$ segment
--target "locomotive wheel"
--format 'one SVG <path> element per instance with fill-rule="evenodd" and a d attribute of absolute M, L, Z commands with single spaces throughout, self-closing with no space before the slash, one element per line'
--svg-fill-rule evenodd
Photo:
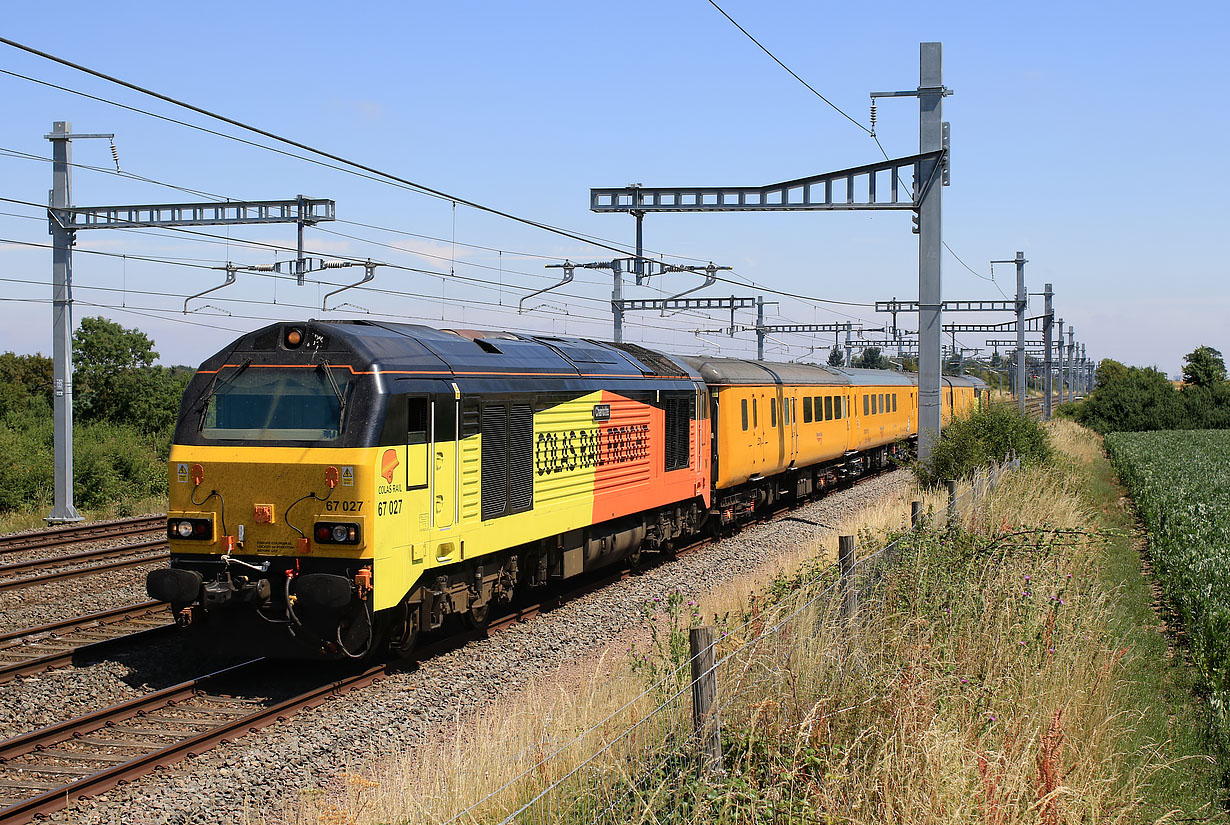
<path fill-rule="evenodd" d="M 413 649 L 417 641 L 421 626 L 421 610 L 418 604 L 403 604 L 404 613 L 402 618 L 393 625 L 390 636 L 389 645 L 390 651 L 396 655 L 408 655 Z"/>
<path fill-rule="evenodd" d="M 473 604 L 469 608 L 464 615 L 464 619 L 467 626 L 471 629 L 479 630 L 485 629 L 489 622 L 490 618 L 490 602 L 486 602 L 480 606 Z"/>

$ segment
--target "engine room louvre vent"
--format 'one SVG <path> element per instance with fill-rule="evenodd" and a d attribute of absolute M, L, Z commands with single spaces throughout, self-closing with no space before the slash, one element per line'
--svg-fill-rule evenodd
<path fill-rule="evenodd" d="M 640 362 L 655 375 L 686 377 L 687 373 L 672 361 L 661 354 L 632 343 L 620 343 L 606 342 L 608 346 L 624 351 Z"/>
<path fill-rule="evenodd" d="M 690 463 L 690 431 L 691 411 L 694 400 L 690 395 L 686 397 L 665 398 L 663 403 L 664 413 L 664 443 L 665 471 L 687 468 Z"/>
<path fill-rule="evenodd" d="M 534 477 L 533 458 L 533 407 L 528 404 L 513 404 L 509 421 L 508 439 L 509 447 L 509 513 L 523 512 L 532 509 Z"/>
<path fill-rule="evenodd" d="M 481 426 L 481 516 L 483 520 L 506 515 L 508 502 L 507 429 L 507 407 L 502 404 L 484 405 Z"/>

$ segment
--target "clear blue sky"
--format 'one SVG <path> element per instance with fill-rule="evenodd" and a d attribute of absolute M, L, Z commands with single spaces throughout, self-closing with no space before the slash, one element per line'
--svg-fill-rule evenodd
<path fill-rule="evenodd" d="M 22 3 L 5 12 L 5 36 L 466 198 L 589 234 L 632 242 L 632 218 L 588 212 L 588 187 L 601 185 L 762 184 L 870 162 L 880 156 L 872 140 L 781 70 L 704 0 L 616 3 L 300 3 L 295 5 L 73 4 L 53 21 L 40 7 Z M 1202 343 L 1230 352 L 1230 267 L 1216 239 L 1228 233 L 1223 157 L 1229 117 L 1219 93 L 1230 72 L 1225 42 L 1230 16 L 1224 4 L 771 4 L 726 0 L 720 4 L 808 82 L 864 124 L 871 91 L 916 87 L 920 40 L 944 43 L 945 118 L 952 123 L 952 185 L 944 191 L 944 239 L 982 277 L 990 261 L 1026 252 L 1028 289 L 1054 283 L 1057 309 L 1093 354 L 1178 372 L 1182 355 Z M 0 149 L 49 156 L 48 132 L 53 120 L 70 120 L 79 132 L 113 132 L 124 171 L 233 199 L 283 198 L 300 193 L 336 199 L 338 217 L 438 239 L 417 238 L 339 222 L 309 231 L 308 249 L 325 254 L 367 257 L 462 277 L 378 269 L 375 285 L 409 295 L 352 292 L 341 298 L 373 313 L 442 326 L 477 326 L 609 337 L 609 277 L 589 271 L 545 308 L 518 316 L 518 297 L 550 282 L 552 258 L 603 259 L 610 252 L 433 199 L 0 75 Z M 845 302 L 917 297 L 917 245 L 907 213 L 651 215 L 645 221 L 647 249 L 732 266 L 739 279 Z M 218 308 L 182 315 L 183 295 L 207 289 L 220 273 L 81 253 L 75 260 L 77 315 L 102 314 L 151 333 L 165 363 L 198 363 L 240 332 L 280 318 L 368 316 L 319 311 L 322 289 L 240 274 L 240 284 L 201 301 Z M 50 251 L 0 244 L 0 350 L 50 352 Z M 241 245 L 244 239 L 291 246 L 293 225 L 230 229 L 231 246 L 171 232 L 81 232 L 78 248 L 214 265 L 270 263 L 275 252 Z M 678 352 L 751 353 L 755 339 L 694 332 L 721 326 L 728 318 L 630 316 L 627 339 Z M 0 67 L 236 134 L 232 129 L 0 45 Z M 80 168 L 73 179 L 77 205 L 197 201 L 183 192 Z M 0 153 L 0 196 L 43 203 L 50 185 L 49 164 Z M 890 156 L 917 151 L 917 103 L 881 100 L 878 132 Z M 885 322 L 870 310 L 781 299 L 770 320 Z M 47 244 L 46 222 L 37 209 L 0 203 L 2 238 Z M 997 298 L 998 290 L 944 254 L 945 298 Z M 770 343 L 770 357 L 788 360 L 830 340 L 785 335 Z M 78 141 L 74 161 L 106 168 L 112 164 L 106 141 Z M 692 276 L 674 275 L 655 285 L 669 294 L 697 284 Z M 1011 294 L 1013 269 L 996 267 L 997 282 Z M 755 294 L 755 287 L 721 287 L 712 294 Z M 628 289 L 628 297 L 655 297 L 654 288 Z M 965 345 L 980 346 L 986 336 L 962 335 Z M 357 272 L 325 273 L 339 283 Z"/>

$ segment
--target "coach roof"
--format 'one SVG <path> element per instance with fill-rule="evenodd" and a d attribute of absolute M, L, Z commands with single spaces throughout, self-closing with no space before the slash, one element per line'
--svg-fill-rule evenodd
<path fill-rule="evenodd" d="M 847 375 L 821 366 L 702 356 L 683 356 L 678 359 L 692 367 L 711 385 L 847 385 L 852 383 Z"/>

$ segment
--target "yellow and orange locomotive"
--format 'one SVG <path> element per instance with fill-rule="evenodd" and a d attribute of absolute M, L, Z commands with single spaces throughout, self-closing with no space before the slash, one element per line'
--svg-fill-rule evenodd
<path fill-rule="evenodd" d="M 840 481 L 881 466 L 917 435 L 915 380 L 908 374 L 712 358 L 671 357 L 634 345 L 545 336 L 356 321 L 277 323 L 244 336 L 203 364 L 186 391 L 171 449 L 168 519 L 171 565 L 148 576 L 150 597 L 169 602 L 181 627 L 204 644 L 231 652 L 334 658 L 405 653 L 421 629 L 438 628 L 452 615 L 481 626 L 491 605 L 527 588 L 550 584 L 742 519 L 780 500 L 807 498 Z M 945 416 L 977 404 L 984 387 L 972 378 L 945 378 Z"/>

